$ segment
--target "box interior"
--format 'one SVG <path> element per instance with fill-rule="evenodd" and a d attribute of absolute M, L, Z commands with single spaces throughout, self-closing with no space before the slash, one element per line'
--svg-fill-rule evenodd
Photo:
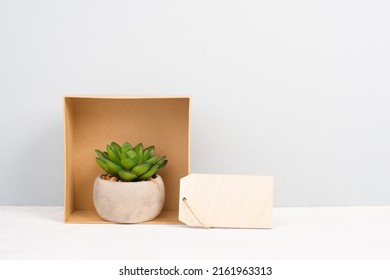
<path fill-rule="evenodd" d="M 108 223 L 100 218 L 96 213 L 93 202 L 93 185 L 95 178 L 104 172 L 97 164 L 95 160 L 95 149 L 104 150 L 107 145 L 114 141 L 121 145 L 126 141 L 134 145 L 142 141 L 144 147 L 154 145 L 156 149 L 156 155 L 160 156 L 167 155 L 168 165 L 159 173 L 164 181 L 166 192 L 165 204 L 162 213 L 154 220 L 147 223 L 157 223 L 168 224 L 179 223 L 178 217 L 180 178 L 189 174 L 190 152 L 189 148 L 190 118 L 189 113 L 190 101 L 189 97 L 125 98 L 69 97 L 64 97 L 65 127 L 65 221 L 71 223 Z"/>

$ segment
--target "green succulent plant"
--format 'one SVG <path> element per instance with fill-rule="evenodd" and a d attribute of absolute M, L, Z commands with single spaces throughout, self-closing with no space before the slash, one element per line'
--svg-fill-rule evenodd
<path fill-rule="evenodd" d="M 113 141 L 111 144 L 106 146 L 106 151 L 95 150 L 98 156 L 96 160 L 99 166 L 109 174 L 117 177 L 124 181 L 130 182 L 131 181 L 138 181 L 147 180 L 152 177 L 166 165 L 168 161 L 165 156 L 159 158 L 154 155 L 155 147 L 151 146 L 144 149 L 142 143 L 137 144 L 134 148 L 128 142 L 124 143 L 122 147 Z"/>

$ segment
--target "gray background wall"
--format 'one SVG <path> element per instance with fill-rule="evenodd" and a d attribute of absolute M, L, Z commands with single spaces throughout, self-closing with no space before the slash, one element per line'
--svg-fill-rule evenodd
<path fill-rule="evenodd" d="M 190 95 L 192 99 L 192 173 L 225 173 L 275 175 L 275 205 L 281 206 L 390 205 L 390 16 L 389 1 L 338 0 L 316 1 L 245 1 L 241 0 L 199 1 L 166 0 L 162 1 L 104 1 L 100 0 L 24 1 L 0 0 L 0 145 L 1 149 L 0 172 L 0 205 L 63 205 L 63 125 L 62 96 L 67 94 L 98 95 Z"/>

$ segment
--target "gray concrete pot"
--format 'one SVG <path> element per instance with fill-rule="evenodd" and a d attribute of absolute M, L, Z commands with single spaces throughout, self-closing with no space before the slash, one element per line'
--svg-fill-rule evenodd
<path fill-rule="evenodd" d="M 114 182 L 102 179 L 98 176 L 95 180 L 93 192 L 93 199 L 96 210 L 100 217 L 108 221 L 118 223 L 138 223 L 152 220 L 157 217 L 163 208 L 165 197 L 165 192 L 164 183 L 161 177 L 158 174 L 155 179 L 151 179 L 147 181 L 133 182 Z"/>

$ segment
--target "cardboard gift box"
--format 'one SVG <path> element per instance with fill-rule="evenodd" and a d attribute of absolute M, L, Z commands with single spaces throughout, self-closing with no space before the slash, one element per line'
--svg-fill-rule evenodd
<path fill-rule="evenodd" d="M 160 173 L 164 181 L 166 191 L 164 208 L 160 215 L 154 220 L 146 223 L 165 224 L 172 224 L 179 223 L 178 217 L 179 201 L 180 178 L 189 174 L 190 168 L 190 97 L 91 97 L 65 96 L 64 101 L 65 127 L 65 194 L 64 198 L 65 216 L 65 223 L 109 223 L 100 218 L 95 210 L 93 202 L 93 184 L 96 177 L 104 173 L 95 161 L 95 149 L 105 149 L 106 145 L 114 141 L 121 144 L 127 141 L 134 145 L 140 142 L 145 146 L 155 145 L 157 156 L 166 155 L 169 163 Z"/>
<path fill-rule="evenodd" d="M 157 218 L 145 223 L 158 224 L 176 224 L 182 222 L 190 226 L 199 227 L 272 228 L 273 182 L 273 176 L 253 176 L 206 174 L 190 174 L 190 97 L 88 97 L 66 96 L 64 100 L 65 128 L 65 223 L 109 223 L 98 216 L 93 203 L 93 187 L 95 178 L 105 172 L 95 163 L 95 149 L 103 149 L 113 141 L 121 144 L 128 142 L 134 145 L 141 142 L 145 146 L 156 145 L 156 156 L 166 155 L 169 162 L 165 168 L 159 172 L 165 183 L 165 202 L 163 210 Z"/>

